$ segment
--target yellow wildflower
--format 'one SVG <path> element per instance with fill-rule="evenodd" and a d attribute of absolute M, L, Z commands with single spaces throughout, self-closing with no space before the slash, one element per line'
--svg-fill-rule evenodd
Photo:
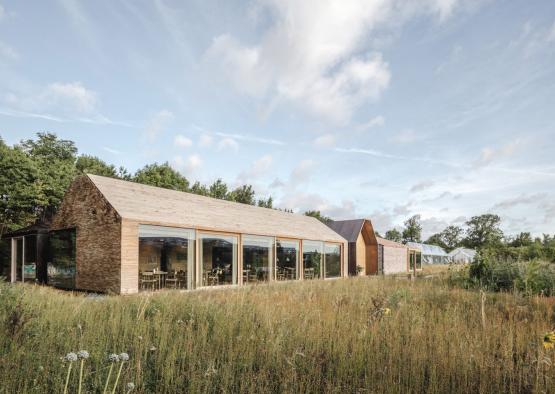
<path fill-rule="evenodd" d="M 391 314 L 391 309 L 389 308 L 383 308 L 383 315 L 387 316 Z"/>
<path fill-rule="evenodd" d="M 555 331 L 552 331 L 545 334 L 543 340 L 543 345 L 545 349 L 551 349 L 555 347 Z"/>

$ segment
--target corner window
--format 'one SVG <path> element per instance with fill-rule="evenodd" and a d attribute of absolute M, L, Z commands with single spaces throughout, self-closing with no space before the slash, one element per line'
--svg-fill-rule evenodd
<path fill-rule="evenodd" d="M 47 263 L 47 281 L 49 285 L 60 288 L 67 289 L 75 289 L 76 263 L 76 255 L 75 251 L 76 243 L 76 233 L 75 229 L 55 231 L 50 233 L 49 242 L 49 259 Z"/>

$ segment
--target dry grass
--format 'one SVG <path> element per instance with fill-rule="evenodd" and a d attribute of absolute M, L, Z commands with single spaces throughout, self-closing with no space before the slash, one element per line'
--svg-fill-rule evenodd
<path fill-rule="evenodd" d="M 152 295 L 93 298 L 78 294 L 74 295 L 42 287 L 0 285 L 0 391 L 7 393 L 24 392 L 62 392 L 66 368 L 59 359 L 69 351 L 88 350 L 92 355 L 85 365 L 84 392 L 101 392 L 109 364 L 105 360 L 109 353 L 128 352 L 131 358 L 122 373 L 122 383 L 135 382 L 137 392 L 333 392 L 371 392 L 375 393 L 444 392 L 553 392 L 555 385 L 555 352 L 542 349 L 542 335 L 555 325 L 555 300 L 547 298 L 522 298 L 508 294 L 488 294 L 486 301 L 486 326 L 482 327 L 480 293 L 448 288 L 440 281 L 402 281 L 385 278 L 353 278 L 355 279 L 268 285 L 231 290 L 201 291 L 186 293 L 170 291 Z M 71 393 L 78 387 L 75 375 L 70 382 Z"/>

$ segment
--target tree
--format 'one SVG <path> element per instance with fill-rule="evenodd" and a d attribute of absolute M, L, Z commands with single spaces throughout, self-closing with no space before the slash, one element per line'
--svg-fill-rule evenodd
<path fill-rule="evenodd" d="M 207 187 L 206 186 L 201 184 L 200 182 L 196 181 L 193 185 L 190 190 L 190 192 L 198 195 L 207 196 L 209 195 L 209 191 Z"/>
<path fill-rule="evenodd" d="M 273 208 L 273 200 L 271 196 L 270 196 L 266 199 L 259 199 L 257 205 L 260 207 L 269 208 Z M 284 211 L 288 212 L 287 209 Z M 292 214 L 292 211 L 291 212 Z"/>
<path fill-rule="evenodd" d="M 444 243 L 443 238 L 441 233 L 436 233 L 428 238 L 425 242 L 426 244 L 435 245 L 439 246 L 444 249 L 447 249 L 447 245 Z"/>
<path fill-rule="evenodd" d="M 175 171 L 167 162 L 162 164 L 154 163 L 146 166 L 136 172 L 132 180 L 138 183 L 159 187 L 180 191 L 188 191 L 189 181 L 177 171 Z"/>
<path fill-rule="evenodd" d="M 396 242 L 401 242 L 402 240 L 402 235 L 400 231 L 394 228 L 393 229 L 386 231 L 385 236 L 386 239 Z"/>
<path fill-rule="evenodd" d="M 36 218 L 37 210 L 46 205 L 47 201 L 43 193 L 38 169 L 36 163 L 25 154 L 20 148 L 14 147 L 8 147 L 0 138 L 0 239 L 6 231 L 12 230 L 32 224 Z"/>
<path fill-rule="evenodd" d="M 530 232 L 522 232 L 518 235 L 510 242 L 510 246 L 517 247 L 526 247 L 532 245 L 533 243 L 532 237 Z"/>
<path fill-rule="evenodd" d="M 30 159 L 34 162 L 37 168 L 39 181 L 41 185 L 42 192 L 45 198 L 43 205 L 39 206 L 36 211 L 41 217 L 42 220 L 47 221 L 52 217 L 60 204 L 66 191 L 76 175 L 75 164 L 77 149 L 72 141 L 59 139 L 55 134 L 49 133 L 37 133 L 37 140 L 30 140 L 22 141 L 18 148 L 25 152 Z"/>
<path fill-rule="evenodd" d="M 329 217 L 322 215 L 320 211 L 312 210 L 304 213 L 304 215 L 316 218 L 317 219 L 326 224 L 332 221 L 333 220 Z"/>
<path fill-rule="evenodd" d="M 468 221 L 466 223 L 467 228 L 466 233 L 466 237 L 463 242 L 468 247 L 478 249 L 486 246 L 490 246 L 500 244 L 503 236 L 503 233 L 499 227 L 500 225 L 501 219 L 498 215 L 492 214 L 485 214 L 473 217 Z"/>
<path fill-rule="evenodd" d="M 445 246 L 443 247 L 449 252 L 457 247 L 461 244 L 464 231 L 460 226 L 451 225 L 446 228 L 440 233 L 441 239 Z"/>
<path fill-rule="evenodd" d="M 256 202 L 255 197 L 255 193 L 251 185 L 244 185 L 237 188 L 232 191 L 229 195 L 229 200 L 245 204 L 254 205 Z"/>
<path fill-rule="evenodd" d="M 228 188 L 226 184 L 219 177 L 209 188 L 209 196 L 214 198 L 221 199 L 227 199 L 228 197 Z"/>
<path fill-rule="evenodd" d="M 402 233 L 402 237 L 404 242 L 421 242 L 422 227 L 420 223 L 421 215 L 415 215 L 410 218 L 404 223 L 405 227 Z"/>
<path fill-rule="evenodd" d="M 90 174 L 103 176 L 116 178 L 119 177 L 116 169 L 114 165 L 109 165 L 97 157 L 89 155 L 82 155 L 77 158 L 75 165 L 76 169 L 79 174 Z"/>

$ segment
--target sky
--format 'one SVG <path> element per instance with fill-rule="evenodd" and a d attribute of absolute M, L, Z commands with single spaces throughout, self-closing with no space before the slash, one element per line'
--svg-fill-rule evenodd
<path fill-rule="evenodd" d="M 149 163 L 166 161 L 190 180 L 210 183 L 219 177 L 232 186 L 252 183 L 259 197 L 273 196 L 276 206 L 302 212 L 313 208 L 335 219 L 370 218 L 379 232 L 402 225 L 410 215 L 421 214 L 425 238 L 451 224 L 461 225 L 472 216 L 494 212 L 502 217 L 504 232 L 555 233 L 555 3 L 551 0 L 360 0 L 142 1 L 101 0 L 92 2 L 71 0 L 29 2 L 0 0 L 0 135 L 9 145 L 47 131 L 75 141 L 80 151 L 133 171 Z"/>

